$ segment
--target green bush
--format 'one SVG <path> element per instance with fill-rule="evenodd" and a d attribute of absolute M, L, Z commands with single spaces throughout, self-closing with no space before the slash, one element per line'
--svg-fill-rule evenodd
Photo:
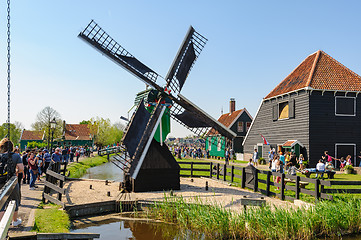
<path fill-rule="evenodd" d="M 28 142 L 27 144 L 27 148 L 33 149 L 36 148 L 44 148 L 48 145 L 46 144 L 48 143 L 40 142 L 31 141 L 33 142 Z"/>

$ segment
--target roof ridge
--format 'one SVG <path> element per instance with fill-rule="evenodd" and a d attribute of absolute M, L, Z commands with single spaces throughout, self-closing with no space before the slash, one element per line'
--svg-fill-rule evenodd
<path fill-rule="evenodd" d="M 311 83 L 312 79 L 312 78 L 314 74 L 315 69 L 318 62 L 319 57 L 322 51 L 320 50 L 319 49 L 316 53 L 316 57 L 315 58 L 310 72 L 309 77 L 306 83 L 306 86 L 309 87 Z"/>
<path fill-rule="evenodd" d="M 309 55 L 305 58 L 304 59 L 304 60 L 293 69 L 291 73 L 290 73 L 284 78 L 283 79 L 278 85 L 277 84 L 275 88 L 273 88 L 273 90 L 263 99 L 266 99 L 270 94 L 271 93 L 280 86 L 283 82 L 285 80 L 295 72 L 308 58 L 315 54 L 317 54 L 317 52 L 313 53 Z"/>
<path fill-rule="evenodd" d="M 355 76 L 359 78 L 361 78 L 361 76 L 356 73 L 337 60 L 325 52 L 321 50 L 321 52 L 330 58 L 338 64 L 345 68 L 345 69 Z"/>

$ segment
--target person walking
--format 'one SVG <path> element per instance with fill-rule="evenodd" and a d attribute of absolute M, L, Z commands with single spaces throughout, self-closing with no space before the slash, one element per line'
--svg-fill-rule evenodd
<path fill-rule="evenodd" d="M 36 187 L 35 184 L 37 178 L 38 172 L 38 167 L 37 162 L 38 158 L 37 157 L 33 157 L 36 155 L 32 152 L 31 152 L 28 158 L 28 163 L 30 175 L 30 180 L 29 189 L 31 190 L 35 190 Z"/>
<path fill-rule="evenodd" d="M 259 157 L 257 149 L 254 149 L 253 158 L 254 166 L 257 167 L 258 165 L 258 161 Z"/>
<path fill-rule="evenodd" d="M 29 155 L 30 151 L 28 148 L 25 152 L 24 154 L 23 152 L 22 158 L 22 162 L 24 167 L 24 171 L 23 184 L 29 184 L 30 182 L 30 174 L 28 166 L 28 161 L 27 159 Z"/>
<path fill-rule="evenodd" d="M 45 175 L 46 173 L 46 172 L 50 164 L 51 160 L 51 156 L 48 150 L 46 149 L 44 149 L 43 152 L 44 168 L 43 168 Z"/>

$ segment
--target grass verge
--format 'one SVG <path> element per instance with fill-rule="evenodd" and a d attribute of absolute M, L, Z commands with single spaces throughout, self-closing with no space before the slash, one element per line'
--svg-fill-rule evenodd
<path fill-rule="evenodd" d="M 107 161 L 106 157 L 102 157 L 98 156 L 97 157 L 93 157 L 85 159 L 77 163 L 74 163 L 66 169 L 68 173 L 70 178 L 79 178 L 83 176 L 86 172 L 88 168 L 94 167 L 102 164 L 107 162 Z"/>
<path fill-rule="evenodd" d="M 38 208 L 35 213 L 35 221 L 33 229 L 33 231 L 44 233 L 62 233 L 69 232 L 70 224 L 69 216 L 66 212 L 62 210 L 60 206 L 53 204 L 40 204 Z"/>
<path fill-rule="evenodd" d="M 274 208 L 267 206 L 256 208 L 248 208 L 246 212 L 236 213 L 227 210 L 220 206 L 214 205 L 208 206 L 198 199 L 197 204 L 186 204 L 182 198 L 165 198 L 164 203 L 157 204 L 151 209 L 147 217 L 177 224 L 185 236 L 191 230 L 194 238 L 202 237 L 218 239 L 311 239 L 329 237 L 338 238 L 343 235 L 357 233 L 361 232 L 361 199 L 349 197 L 347 202 L 338 200 L 332 202 L 326 201 L 320 202 L 310 209 L 298 208 L 292 209 Z"/>

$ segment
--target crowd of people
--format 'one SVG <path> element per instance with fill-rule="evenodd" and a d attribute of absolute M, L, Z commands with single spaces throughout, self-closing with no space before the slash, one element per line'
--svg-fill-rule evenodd
<path fill-rule="evenodd" d="M 50 152 L 48 149 L 44 148 L 27 149 L 21 153 L 18 148 L 13 146 L 13 143 L 6 138 L 5 138 L 0 141 L 0 188 L 4 186 L 7 180 L 12 176 L 17 175 L 18 183 L 10 196 L 8 201 L 12 200 L 15 200 L 16 206 L 13 217 L 12 226 L 18 226 L 23 221 L 18 218 L 18 210 L 21 198 L 21 184 L 29 184 L 29 190 L 35 190 L 37 187 L 36 183 L 41 181 L 41 176 L 46 173 L 47 169 L 51 168 L 52 165 L 58 162 L 78 162 L 80 157 L 90 157 L 93 152 L 92 148 L 85 146 L 71 146 L 57 147 Z M 0 213 L 0 220 L 3 215 L 8 202 L 7 202 L 1 210 Z"/>

